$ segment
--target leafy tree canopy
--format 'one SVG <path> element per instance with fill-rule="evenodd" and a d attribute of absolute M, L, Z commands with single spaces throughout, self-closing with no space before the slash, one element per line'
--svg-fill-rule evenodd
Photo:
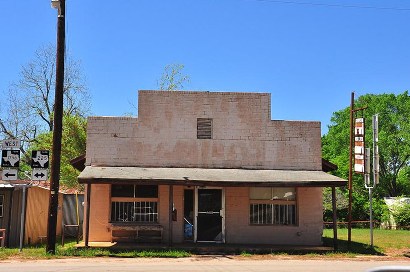
<path fill-rule="evenodd" d="M 406 90 L 404 93 L 396 95 L 392 94 L 367 94 L 359 97 L 355 102 L 355 108 L 361 108 L 367 106 L 366 110 L 357 113 L 358 117 L 364 116 L 365 120 L 366 136 L 365 141 L 367 147 L 372 147 L 372 115 L 379 114 L 379 139 L 380 169 L 380 182 L 375 191 L 379 197 L 388 196 L 410 195 L 410 97 Z M 329 160 L 334 163 L 339 167 L 335 174 L 346 179 L 348 178 L 349 160 L 349 147 L 350 107 L 348 107 L 334 113 L 331 119 L 331 123 L 328 133 L 322 137 L 322 150 L 324 158 Z M 354 187 L 354 196 L 357 200 L 368 193 L 364 189 L 363 175 L 354 174 L 353 189 Z"/>
<path fill-rule="evenodd" d="M 62 147 L 61 157 L 60 186 L 68 188 L 73 188 L 82 189 L 76 180 L 80 172 L 70 165 L 70 160 L 85 153 L 86 147 L 86 119 L 78 115 L 63 115 L 63 122 Z M 31 157 L 31 150 L 50 150 L 50 158 L 52 161 L 52 132 L 43 132 L 32 143 L 25 159 L 25 165 L 22 166 L 23 169 L 30 170 L 28 163 Z"/>
<path fill-rule="evenodd" d="M 46 131 L 53 131 L 55 77 L 56 54 L 54 45 L 50 44 L 38 49 L 34 54 L 33 58 L 26 64 L 21 67 L 19 78 L 11 84 L 9 90 L 3 94 L 5 98 L 0 114 L 0 138 L 15 138 L 22 140 L 21 150 L 24 155 L 30 143 L 36 139 L 38 135 Z M 90 99 L 85 82 L 85 78 L 81 69 L 80 61 L 76 60 L 69 55 L 67 55 L 65 63 L 65 72 L 63 95 L 64 93 L 64 111 L 65 115 L 76 115 L 85 116 L 88 112 L 90 104 Z"/>

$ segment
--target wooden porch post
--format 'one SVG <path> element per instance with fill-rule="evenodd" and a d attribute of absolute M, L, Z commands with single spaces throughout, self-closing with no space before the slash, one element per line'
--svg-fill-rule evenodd
<path fill-rule="evenodd" d="M 337 235 L 337 216 L 336 199 L 336 193 L 334 185 L 332 188 L 332 201 L 333 219 L 333 241 L 334 251 L 336 251 L 338 250 Z"/>
<path fill-rule="evenodd" d="M 173 221 L 172 217 L 173 211 L 173 185 L 169 185 L 169 242 L 169 246 L 172 246 L 173 241 L 172 237 L 173 229 Z"/>
<path fill-rule="evenodd" d="M 85 227 L 85 247 L 88 247 L 89 237 L 89 229 L 90 211 L 90 203 L 91 187 L 91 183 L 88 183 L 87 186 L 86 204 L 86 210 Z"/>

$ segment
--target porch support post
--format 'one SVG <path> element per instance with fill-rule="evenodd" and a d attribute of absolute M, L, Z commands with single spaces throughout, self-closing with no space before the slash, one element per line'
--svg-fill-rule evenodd
<path fill-rule="evenodd" d="M 336 191 L 334 185 L 332 188 L 332 201 L 333 219 L 333 243 L 334 251 L 336 251 L 338 250 L 337 235 L 337 216 L 336 199 Z"/>
<path fill-rule="evenodd" d="M 6 246 L 9 247 L 10 247 L 10 240 L 11 226 L 13 213 L 11 212 L 13 211 L 14 199 L 13 195 L 14 191 L 14 187 L 13 186 L 9 192 L 10 192 L 9 210 L 8 220 L 6 232 Z"/>
<path fill-rule="evenodd" d="M 169 185 L 169 240 L 168 242 L 169 246 L 172 246 L 173 241 L 172 237 L 173 231 L 173 220 L 172 216 L 173 212 L 173 185 Z"/>
<path fill-rule="evenodd" d="M 90 211 L 90 203 L 91 187 L 91 183 L 88 183 L 87 186 L 86 204 L 86 210 L 85 227 L 85 235 L 84 233 L 85 239 L 85 247 L 89 247 L 88 242 L 89 244 L 89 229 Z"/>

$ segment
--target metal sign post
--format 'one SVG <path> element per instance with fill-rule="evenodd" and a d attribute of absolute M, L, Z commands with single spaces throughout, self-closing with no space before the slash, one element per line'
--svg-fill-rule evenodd
<path fill-rule="evenodd" d="M 373 248 L 373 244 L 374 246 L 373 239 L 373 225 L 372 202 L 372 191 L 378 183 L 379 179 L 379 162 L 378 141 L 378 114 L 373 115 L 372 121 L 373 129 L 373 181 L 371 181 L 370 176 L 370 159 L 371 155 L 370 152 L 370 148 L 366 148 L 365 167 L 365 186 L 369 191 L 369 197 L 370 229 L 370 243 Z"/>

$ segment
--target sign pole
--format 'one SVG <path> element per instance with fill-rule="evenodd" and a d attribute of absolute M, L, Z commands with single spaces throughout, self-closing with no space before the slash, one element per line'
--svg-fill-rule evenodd
<path fill-rule="evenodd" d="M 379 181 L 379 161 L 378 140 L 378 114 L 374 114 L 372 118 L 373 140 L 373 186 L 369 187 L 369 191 L 370 213 L 370 240 L 372 248 L 374 244 L 373 241 L 373 224 L 372 203 L 372 192 L 373 188 L 375 188 Z M 370 155 L 369 157 L 369 162 L 370 160 Z M 370 177 L 370 172 L 369 175 Z"/>
<path fill-rule="evenodd" d="M 367 107 L 367 106 L 357 109 L 354 108 L 354 92 L 352 92 L 351 97 L 350 122 L 350 132 L 349 167 L 349 181 L 348 185 L 349 189 L 348 212 L 348 247 L 350 248 L 351 244 L 352 212 L 352 202 L 353 180 L 353 143 L 354 145 L 354 170 L 356 173 L 363 174 L 365 173 L 365 164 L 364 166 L 365 158 L 365 121 L 363 113 L 361 118 L 357 118 L 354 123 L 354 114 L 359 111 L 364 111 Z"/>
<path fill-rule="evenodd" d="M 371 247 L 373 247 L 373 223 L 372 206 L 372 188 L 369 188 L 369 198 L 370 206 L 369 205 L 370 212 L 369 210 L 370 214 L 370 239 Z"/>
<path fill-rule="evenodd" d="M 354 92 L 352 92 L 351 95 L 350 117 L 350 136 L 349 157 L 349 168 L 348 189 L 349 194 L 348 201 L 348 247 L 350 247 L 351 243 L 351 235 L 352 213 L 352 185 L 353 167 L 352 163 L 353 143 L 353 124 L 354 102 Z"/>
<path fill-rule="evenodd" d="M 373 180 L 371 183 L 370 172 L 370 148 L 366 148 L 366 154 L 365 161 L 366 159 L 365 180 L 365 186 L 369 191 L 369 202 L 370 236 L 370 243 L 372 247 L 374 246 L 373 239 L 373 222 L 372 199 L 372 192 L 378 182 L 379 176 L 379 167 L 378 142 L 378 114 L 373 115 L 372 121 L 373 131 Z"/>

